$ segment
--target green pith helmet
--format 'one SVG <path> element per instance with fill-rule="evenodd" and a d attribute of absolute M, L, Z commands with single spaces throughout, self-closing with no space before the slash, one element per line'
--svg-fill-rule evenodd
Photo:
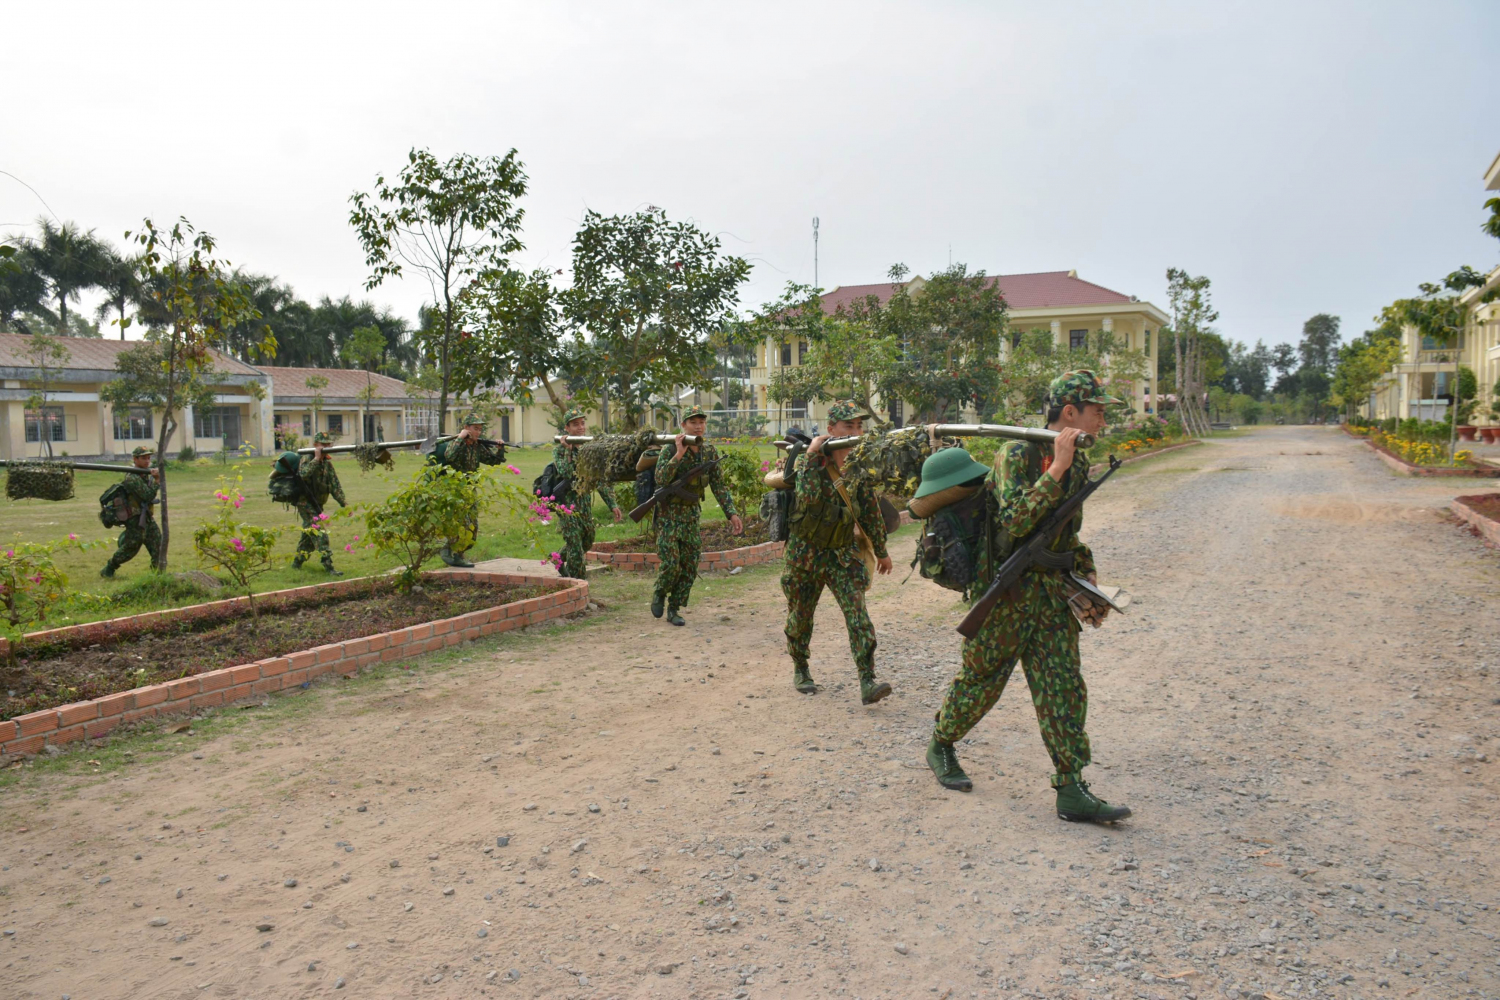
<path fill-rule="evenodd" d="M 1121 404 L 1125 401 L 1108 394 L 1096 374 L 1089 370 L 1076 370 L 1063 373 L 1050 383 L 1048 394 L 1048 407 L 1060 407 L 1071 404 L 1080 407 L 1088 403 L 1113 404 Z"/>
<path fill-rule="evenodd" d="M 132 452 L 132 457 L 151 456 L 155 453 L 152 447 L 142 445 L 134 448 Z"/>
<path fill-rule="evenodd" d="M 483 417 L 476 412 L 471 411 L 462 417 L 462 426 L 475 426 L 484 427 L 487 422 Z"/>
<path fill-rule="evenodd" d="M 934 453 L 924 461 L 921 472 L 921 483 L 913 499 L 921 498 L 950 487 L 960 485 L 990 472 L 989 468 L 978 462 L 963 448 L 954 447 L 940 450 Z"/>
<path fill-rule="evenodd" d="M 707 418 L 707 412 L 700 406 L 694 405 L 687 408 L 684 412 L 681 419 L 683 423 L 696 417 Z"/>
<path fill-rule="evenodd" d="M 587 418 L 584 410 L 576 406 L 567 408 L 563 413 L 562 418 L 564 427 L 575 420 Z"/>
<path fill-rule="evenodd" d="M 313 445 L 329 445 L 333 442 L 331 436 L 326 432 L 320 431 L 313 436 Z"/>
<path fill-rule="evenodd" d="M 828 420 L 830 424 L 837 422 L 869 419 L 871 415 L 856 405 L 853 401 L 842 400 L 831 404 L 828 410 Z"/>

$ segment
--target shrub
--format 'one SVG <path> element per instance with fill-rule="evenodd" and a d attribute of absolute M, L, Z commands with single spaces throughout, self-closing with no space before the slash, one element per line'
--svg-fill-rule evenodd
<path fill-rule="evenodd" d="M 53 562 L 53 555 L 64 548 L 87 549 L 95 544 L 80 542 L 77 535 L 71 534 L 64 540 L 49 542 L 21 542 L 19 532 L 16 541 L 4 547 L 0 554 L 0 612 L 3 616 L 3 626 L 10 640 L 8 647 L 8 664 L 14 668 L 21 639 L 30 626 L 45 622 L 50 612 L 70 598 L 67 575 Z"/>
<path fill-rule="evenodd" d="M 761 459 L 754 449 L 720 447 L 719 451 L 720 459 L 720 470 L 737 506 L 746 516 L 759 509 L 761 500 L 770 489 L 764 482 L 764 477 L 770 470 L 770 463 Z"/>
<path fill-rule="evenodd" d="M 185 445 L 179 452 L 177 456 L 177 461 L 182 464 L 189 464 L 196 460 L 196 452 L 193 446 L 189 445 Z"/>
<path fill-rule="evenodd" d="M 242 476 L 237 475 L 231 480 L 227 477 L 220 477 L 221 486 L 215 493 L 217 512 L 213 519 L 202 523 L 194 533 L 194 544 L 201 564 L 221 570 L 229 576 L 249 601 L 253 617 L 258 618 L 258 609 L 254 603 L 251 583 L 253 579 L 275 568 L 274 548 L 283 528 L 269 529 L 238 520 L 238 512 L 244 501 L 240 488 Z"/>

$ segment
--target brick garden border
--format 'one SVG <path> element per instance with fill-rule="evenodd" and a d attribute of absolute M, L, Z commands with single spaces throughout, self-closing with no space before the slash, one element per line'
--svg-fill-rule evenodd
<path fill-rule="evenodd" d="M 1472 525 L 1479 533 L 1493 545 L 1500 546 L 1500 523 L 1481 513 L 1463 502 L 1462 498 L 1456 498 L 1449 503 L 1450 508 L 1456 516 Z"/>
<path fill-rule="evenodd" d="M 1493 478 L 1500 477 L 1500 468 L 1449 468 L 1420 466 L 1410 463 L 1365 437 L 1364 441 L 1384 463 L 1399 474 L 1410 476 L 1444 478 Z"/>
<path fill-rule="evenodd" d="M 722 570 L 755 565 L 773 561 L 781 557 L 785 547 L 785 542 L 774 541 L 731 549 L 703 552 L 700 557 L 699 572 Z M 616 552 L 617 542 L 596 542 L 586 554 L 587 559 L 621 571 L 638 572 L 655 571 L 661 562 L 656 552 Z"/>
<path fill-rule="evenodd" d="M 433 578 L 508 586 L 542 587 L 548 594 L 448 618 L 211 671 L 0 721 L 0 761 L 39 752 L 43 747 L 103 736 L 119 725 L 165 715 L 191 712 L 301 685 L 327 673 L 350 675 L 368 665 L 407 658 L 581 611 L 588 605 L 588 583 L 576 580 L 468 570 L 426 575 Z M 245 596 L 186 607 L 32 633 L 26 639 L 85 645 L 141 633 L 166 620 L 225 617 L 249 605 Z M 324 592 L 343 593 L 368 587 L 368 578 L 318 584 L 257 595 L 257 604 L 272 607 Z"/>

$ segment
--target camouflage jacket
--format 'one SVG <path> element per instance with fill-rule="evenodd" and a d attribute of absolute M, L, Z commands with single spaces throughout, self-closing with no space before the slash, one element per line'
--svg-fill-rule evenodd
<path fill-rule="evenodd" d="M 324 507 L 331 496 L 341 506 L 348 506 L 339 478 L 331 460 L 326 456 L 320 461 L 312 455 L 303 455 L 298 466 L 298 476 L 303 485 L 303 496 L 313 502 L 320 509 Z"/>
<path fill-rule="evenodd" d="M 657 507 L 663 508 L 663 516 L 671 516 L 697 509 L 709 487 L 727 518 L 736 513 L 731 495 L 723 478 L 720 467 L 716 465 L 686 486 L 698 498 L 691 502 L 672 496 L 664 497 Z M 698 465 L 719 459 L 714 445 L 704 444 L 698 452 L 688 447 L 680 459 L 675 456 L 675 445 L 664 446 L 656 468 L 656 485 L 658 489 L 669 485 Z"/>
<path fill-rule="evenodd" d="M 1012 551 L 1016 542 L 1031 534 L 1054 508 L 1085 485 L 1089 466 L 1086 456 L 1080 450 L 1060 484 L 1045 472 L 1051 461 L 1050 449 L 1045 456 L 1037 443 L 1014 441 L 1005 445 L 997 455 L 991 476 L 996 500 L 992 522 L 991 566 L 980 569 L 987 580 Z M 1096 571 L 1091 551 L 1079 538 L 1083 515 L 1081 509 L 1048 547 L 1053 552 L 1074 552 L 1074 573 L 1085 577 Z M 1029 573 L 1040 573 L 1056 581 L 1060 593 L 1061 579 L 1056 572 L 1033 568 Z"/>
<path fill-rule="evenodd" d="M 130 516 L 138 519 L 142 505 L 146 506 L 148 518 L 153 516 L 150 507 L 156 503 L 160 486 L 153 476 L 130 473 L 125 475 L 121 485 L 123 490 L 130 499 Z"/>
<path fill-rule="evenodd" d="M 472 443 L 454 438 L 438 443 L 429 457 L 429 464 L 443 465 L 461 472 L 476 472 L 481 465 L 497 465 L 503 463 L 504 457 L 503 449 L 494 444 L 482 443 Z"/>
<path fill-rule="evenodd" d="M 861 531 L 870 541 L 877 558 L 888 558 L 887 533 L 873 485 L 866 481 L 855 483 L 845 477 L 843 483 L 853 505 L 855 521 Z M 804 454 L 797 458 L 795 494 L 797 506 L 805 509 L 815 502 L 829 502 L 841 507 L 844 503 L 827 468 L 818 463 L 814 457 Z M 788 542 L 789 550 L 798 549 L 805 544 L 794 532 Z M 857 558 L 858 543 L 848 546 L 850 557 Z M 794 558 L 795 552 L 788 551 L 788 559 Z"/>
<path fill-rule="evenodd" d="M 576 482 L 576 469 L 577 447 L 559 443 L 554 448 L 552 462 L 558 476 L 566 479 L 571 483 Z M 571 497 L 557 498 L 560 502 L 575 504 L 581 508 L 592 506 L 592 491 L 587 495 L 578 494 L 576 490 L 570 490 Z M 597 487 L 597 493 L 611 511 L 620 510 L 613 493 L 606 484 Z"/>

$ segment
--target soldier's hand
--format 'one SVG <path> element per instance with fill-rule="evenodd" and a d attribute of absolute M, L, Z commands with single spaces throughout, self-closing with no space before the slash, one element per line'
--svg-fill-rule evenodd
<path fill-rule="evenodd" d="M 733 534 L 737 536 L 742 534 L 744 529 L 743 523 L 741 517 L 737 514 L 731 516 L 729 520 L 731 528 Z"/>
<path fill-rule="evenodd" d="M 160 467 L 153 467 L 150 471 L 151 476 L 155 479 L 159 481 L 161 477 L 161 472 Z"/>
<path fill-rule="evenodd" d="M 1065 428 L 1054 441 L 1053 452 L 1053 460 L 1047 471 L 1055 481 L 1060 482 L 1072 464 L 1075 456 L 1076 441 L 1080 431 L 1076 428 Z"/>
<path fill-rule="evenodd" d="M 624 512 L 618 507 L 613 509 L 613 518 L 615 523 L 619 523 L 623 520 Z"/>
<path fill-rule="evenodd" d="M 888 555 L 887 557 L 882 557 L 877 559 L 877 573 L 883 575 L 887 575 L 892 572 L 893 564 L 891 559 Z"/>
<path fill-rule="evenodd" d="M 685 434 L 679 433 L 675 438 L 675 446 L 676 448 L 675 457 L 680 459 L 685 453 L 686 449 Z"/>
<path fill-rule="evenodd" d="M 808 455 L 818 455 L 822 453 L 822 445 L 830 439 L 830 435 L 824 434 L 815 437 L 810 444 L 807 450 Z"/>

